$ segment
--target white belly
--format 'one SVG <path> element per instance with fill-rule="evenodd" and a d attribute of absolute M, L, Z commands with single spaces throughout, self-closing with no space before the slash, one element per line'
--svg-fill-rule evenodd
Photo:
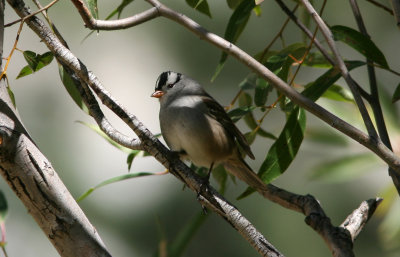
<path fill-rule="evenodd" d="M 191 160 L 195 165 L 209 168 L 214 163 L 215 165 L 232 155 L 233 149 L 233 140 L 229 137 L 224 129 L 219 122 L 206 115 L 204 111 L 206 107 L 199 97 L 184 97 L 187 99 L 176 101 L 163 112 L 160 112 L 160 119 L 161 129 L 163 136 L 171 150 L 179 152 L 183 151 L 187 153 L 187 158 Z M 165 117 L 171 117 L 167 121 Z"/>

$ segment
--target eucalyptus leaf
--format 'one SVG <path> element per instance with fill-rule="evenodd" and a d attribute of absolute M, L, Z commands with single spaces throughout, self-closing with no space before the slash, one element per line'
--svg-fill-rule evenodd
<path fill-rule="evenodd" d="M 239 120 L 244 116 L 247 114 L 252 112 L 256 107 L 252 106 L 241 106 L 243 107 L 239 107 L 228 112 L 229 117 L 231 118 L 233 122 L 237 122 Z"/>
<path fill-rule="evenodd" d="M 78 107 L 86 113 L 90 113 L 88 108 L 83 101 L 79 92 L 73 80 L 66 70 L 64 70 L 63 66 L 59 64 L 59 74 L 64 86 L 71 97 Z"/>
<path fill-rule="evenodd" d="M 228 41 L 234 44 L 238 39 L 246 26 L 251 14 L 251 12 L 255 6 L 255 2 L 252 0 L 249 1 L 247 0 L 241 2 L 236 8 L 230 18 L 226 29 L 224 38 Z M 216 78 L 222 69 L 229 55 L 224 51 L 221 56 L 215 73 L 212 78 L 212 82 Z"/>
<path fill-rule="evenodd" d="M 393 103 L 397 102 L 400 98 L 400 83 L 399 83 L 396 88 L 394 93 L 393 94 L 392 99 L 392 103 Z"/>
<path fill-rule="evenodd" d="M 211 18 L 211 14 L 207 0 L 186 0 L 186 2 L 189 6 L 198 11 L 206 15 Z"/>
<path fill-rule="evenodd" d="M 322 97 L 332 100 L 344 102 L 354 102 L 354 98 L 350 90 L 344 88 L 339 85 L 333 84 L 323 93 Z"/>
<path fill-rule="evenodd" d="M 90 12 L 93 17 L 93 18 L 98 19 L 99 15 L 98 16 L 98 11 L 97 0 L 85 0 L 87 5 Z"/>
<path fill-rule="evenodd" d="M 384 55 L 370 38 L 355 30 L 345 26 L 338 25 L 331 27 L 331 29 L 333 36 L 336 41 L 341 41 L 345 43 L 363 55 L 370 60 L 380 65 L 385 68 L 389 68 L 388 64 Z"/>
<path fill-rule="evenodd" d="M 158 173 L 140 172 L 138 173 L 132 173 L 126 174 L 108 179 L 100 183 L 93 187 L 92 187 L 80 196 L 77 200 L 77 202 L 81 201 L 91 194 L 94 191 L 99 188 L 109 184 L 125 180 L 140 177 L 154 175 L 159 175 Z"/>
<path fill-rule="evenodd" d="M 258 172 L 259 177 L 267 184 L 275 179 L 285 172 L 294 159 L 300 147 L 303 140 L 306 123 L 306 116 L 305 112 L 302 108 L 296 107 L 288 117 L 287 121 L 280 135 L 269 150 L 267 155 Z M 249 195 L 254 192 L 254 189 L 249 187 L 249 188 L 237 198 L 241 199 Z"/>

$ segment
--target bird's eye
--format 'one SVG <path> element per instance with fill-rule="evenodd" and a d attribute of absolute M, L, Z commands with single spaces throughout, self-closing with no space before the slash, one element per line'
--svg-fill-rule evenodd
<path fill-rule="evenodd" d="M 167 84 L 168 89 L 169 88 L 171 88 L 175 85 L 173 84 Z"/>

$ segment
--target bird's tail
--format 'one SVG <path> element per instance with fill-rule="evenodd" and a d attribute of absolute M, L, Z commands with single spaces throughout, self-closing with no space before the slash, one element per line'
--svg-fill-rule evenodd
<path fill-rule="evenodd" d="M 225 162 L 224 165 L 225 169 L 232 174 L 249 185 L 249 186 L 258 191 L 260 190 L 265 191 L 266 189 L 266 185 L 251 168 L 247 165 L 243 159 L 239 158 L 232 158 Z"/>

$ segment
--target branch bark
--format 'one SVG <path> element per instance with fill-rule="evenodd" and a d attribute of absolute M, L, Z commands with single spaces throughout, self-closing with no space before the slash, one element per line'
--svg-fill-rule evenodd
<path fill-rule="evenodd" d="M 142 148 L 151 154 L 191 189 L 199 194 L 199 199 L 203 204 L 223 217 L 248 240 L 255 249 L 264 256 L 282 256 L 256 229 L 238 210 L 221 196 L 211 187 L 205 187 L 202 179 L 195 174 L 153 136 L 149 130 L 132 114 L 131 114 L 108 93 L 94 74 L 60 42 L 54 34 L 35 16 L 26 20 L 28 25 L 42 40 L 55 55 L 57 59 L 71 74 L 76 76 L 78 88 L 82 87 L 80 92 L 91 110 L 91 115 L 96 116 L 98 105 L 89 103 L 94 99 L 89 92 L 88 86 L 94 91 L 104 104 L 120 117 L 139 137 Z M 295 102 L 312 110 L 317 116 L 326 121 L 334 122 L 332 126 L 340 123 L 342 129 L 346 128 L 347 133 L 354 135 L 365 137 L 365 145 L 369 141 L 369 137 L 299 94 L 242 50 L 219 37 L 209 32 L 190 19 L 162 5 L 157 1 L 149 0 L 156 10 L 158 14 L 173 20 L 184 26 L 204 39 L 236 57 L 269 81 L 276 84 L 277 88 L 286 94 Z M 263 196 L 288 208 L 305 214 L 307 223 L 323 237 L 332 251 L 337 251 L 336 256 L 347 256 L 348 251 L 352 252 L 352 246 L 347 236 L 340 236 L 347 230 L 339 230 L 330 223 L 330 219 L 326 216 L 322 208 L 314 197 L 297 195 L 269 184 L 266 189 L 260 192 Z M 22 0 L 7 0 L 21 17 L 29 15 L 29 11 L 25 8 Z M 104 131 L 108 131 L 106 127 L 100 125 L 103 119 L 101 113 L 95 119 Z M 134 17 L 147 17 L 133 19 L 137 25 L 149 17 L 137 15 Z M 341 250 L 344 243 L 351 246 Z M 384 148 L 379 146 L 377 149 L 384 152 Z M 73 2 L 82 2 L 79 0 L 73 0 Z M 393 160 L 399 160 L 393 155 Z M 81 10 L 81 14 L 86 12 Z"/>

